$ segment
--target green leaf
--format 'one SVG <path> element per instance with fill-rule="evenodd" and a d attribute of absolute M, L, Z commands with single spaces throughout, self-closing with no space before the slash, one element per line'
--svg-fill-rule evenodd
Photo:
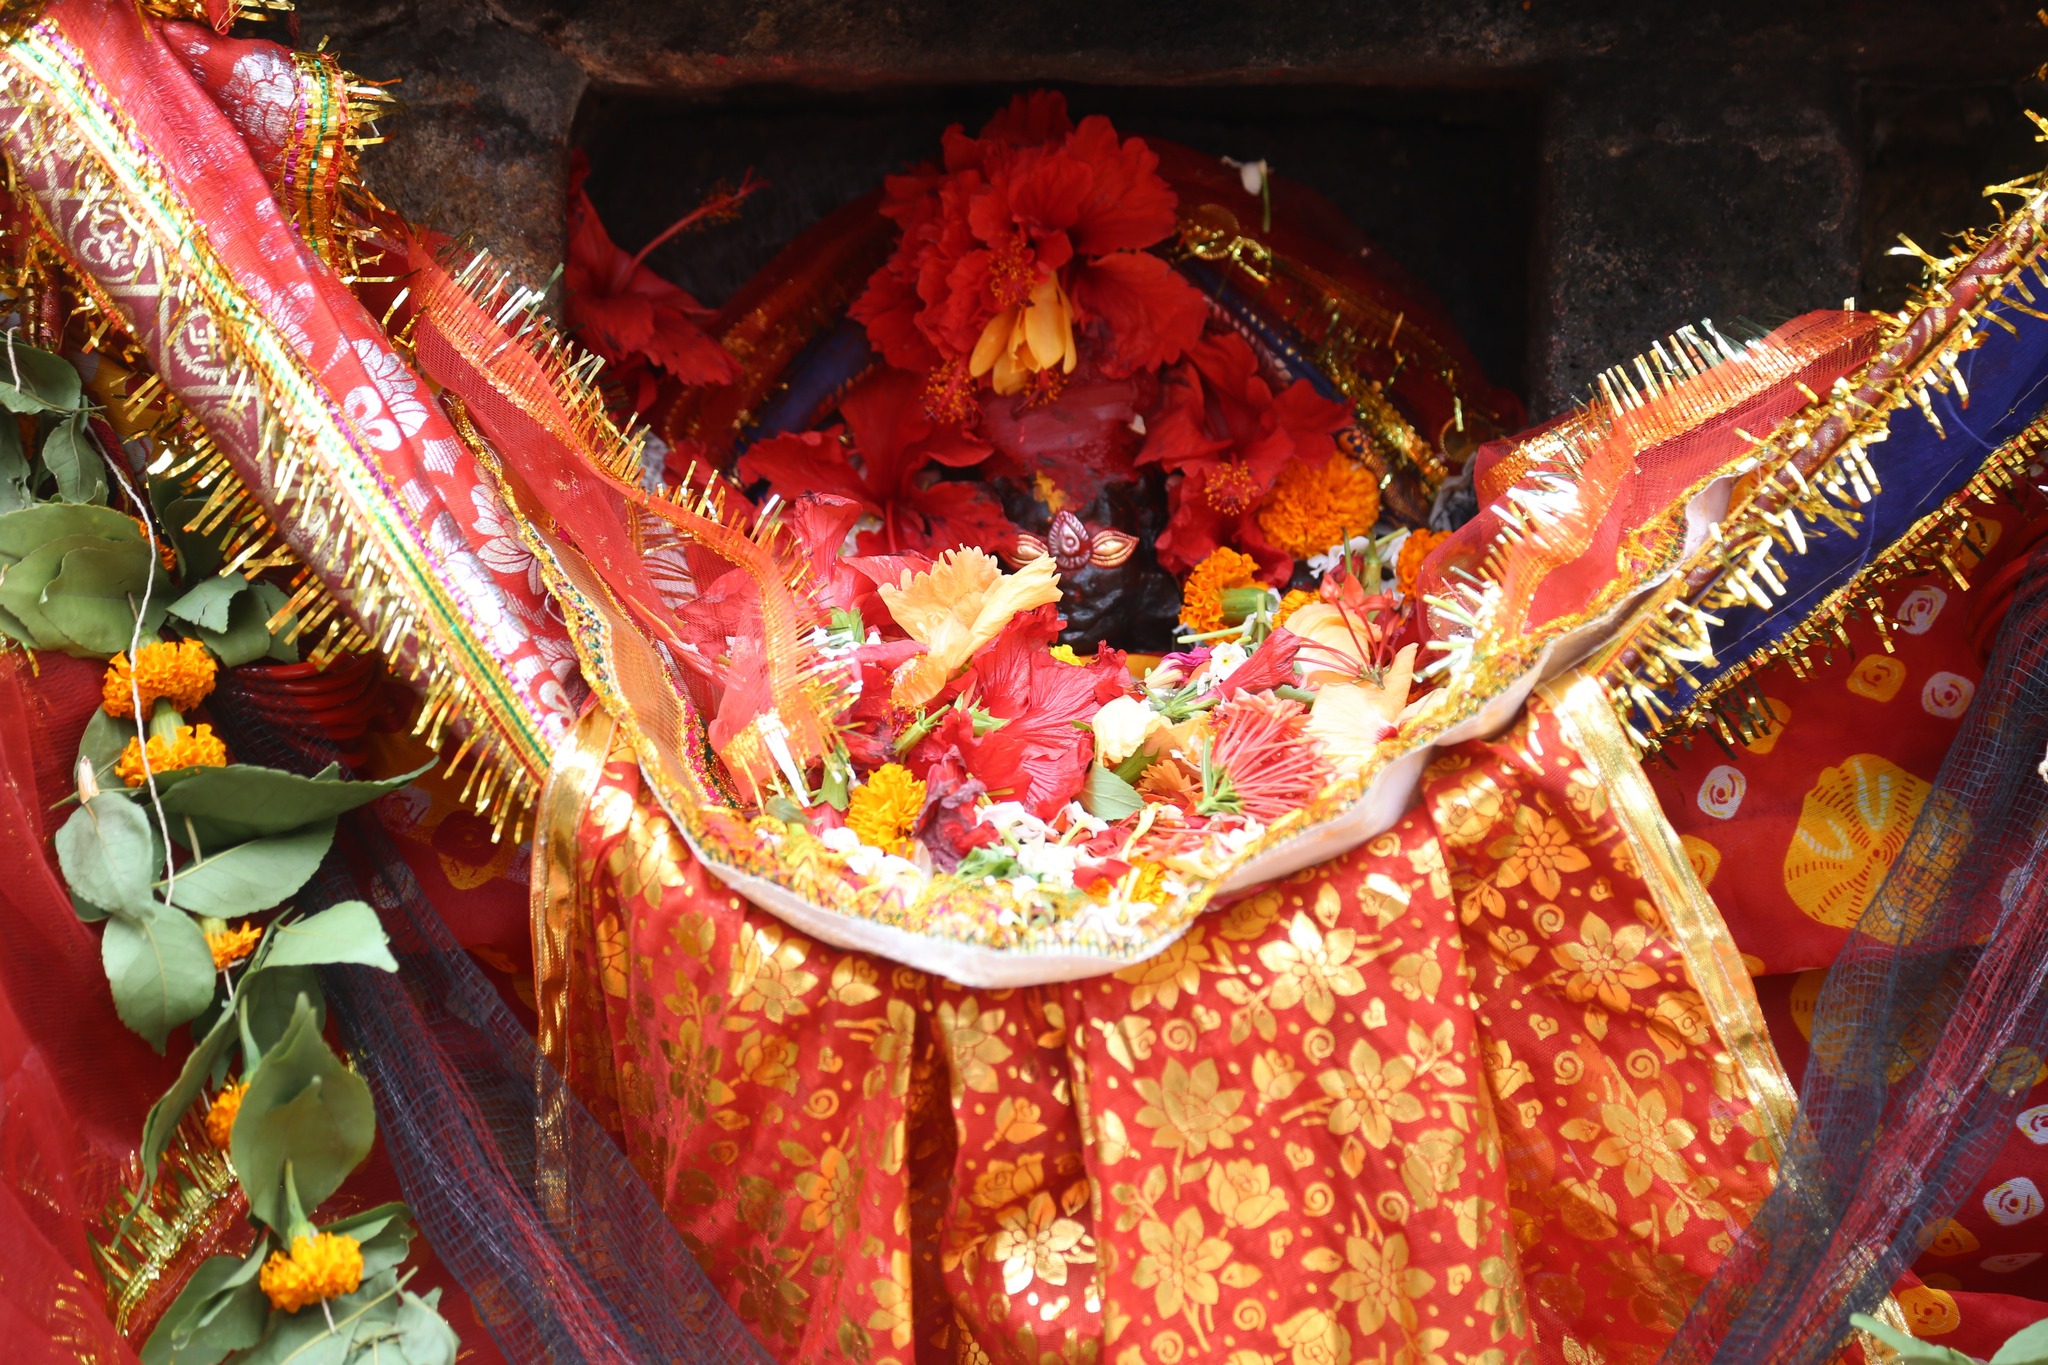
<path fill-rule="evenodd" d="M 154 597 L 143 613 L 143 636 L 153 636 L 164 615 L 162 600 L 170 587 L 169 578 L 154 566 L 150 551 L 138 542 L 132 545 L 89 546 L 73 549 L 64 556 L 61 571 L 42 591 L 40 606 L 46 620 L 66 637 L 65 652 L 76 655 L 104 657 L 129 648 L 136 633 L 136 617 L 154 573 Z"/>
<path fill-rule="evenodd" d="M 206 497 L 185 497 L 161 501 L 160 528 L 177 550 L 181 569 L 187 581 L 197 581 L 215 576 L 226 561 L 223 547 L 227 524 L 225 520 L 208 535 L 185 529 L 206 509 Z"/>
<path fill-rule="evenodd" d="M 297 892 L 318 867 L 332 842 L 336 823 L 331 819 L 282 835 L 253 840 L 217 851 L 202 842 L 203 857 L 179 871 L 169 891 L 176 905 L 192 913 L 227 918 L 270 909 Z"/>
<path fill-rule="evenodd" d="M 118 791 L 103 791 L 74 811 L 53 840 L 63 875 L 76 896 L 124 918 L 138 920 L 152 916 L 156 909 L 151 887 L 158 871 L 148 817 L 139 805 Z"/>
<path fill-rule="evenodd" d="M 96 710 L 82 733 L 79 746 L 80 755 L 91 762 L 96 774 L 104 775 L 115 765 L 128 740 L 135 737 L 136 731 L 132 720 L 117 720 L 103 710 Z"/>
<path fill-rule="evenodd" d="M 956 874 L 969 879 L 979 879 L 985 877 L 1012 878 L 1021 874 L 1023 869 L 1008 849 L 1000 846 L 981 846 L 972 849 L 962 858 L 956 869 Z"/>
<path fill-rule="evenodd" d="M 395 972 L 399 966 L 389 951 L 387 938 L 373 909 L 360 900 L 343 901 L 307 918 L 282 925 L 274 933 L 262 964 L 267 968 L 291 965 L 307 966 L 355 963 Z"/>
<path fill-rule="evenodd" d="M 324 777 L 309 778 L 249 764 L 197 770 L 193 777 L 162 796 L 174 837 L 184 838 L 183 817 L 191 816 L 203 848 L 221 847 L 248 839 L 285 833 L 316 822 L 330 819 L 406 786 L 433 765 L 382 782 L 346 782 Z"/>
<path fill-rule="evenodd" d="M 71 896 L 75 914 L 82 922 L 95 923 L 105 920 L 110 912 L 104 908 L 93 904 L 73 892 Z"/>
<path fill-rule="evenodd" d="M 235 1365 L 360 1365 L 399 1365 L 395 1351 L 382 1351 L 382 1359 L 357 1350 L 359 1335 L 365 1327 L 385 1322 L 396 1314 L 396 1286 L 366 1279 L 357 1293 L 333 1299 L 322 1308 L 313 1306 L 293 1314 L 273 1312 L 264 1339 L 235 1358 Z M 334 1329 L 328 1326 L 328 1313 L 333 1315 Z"/>
<path fill-rule="evenodd" d="M 0 406 L 12 412 L 77 411 L 83 407 L 82 380 L 77 370 L 62 357 L 20 342 L 10 334 L 0 344 Z"/>
<path fill-rule="evenodd" d="M 1154 760 L 1157 755 L 1147 753 L 1142 747 L 1110 770 L 1118 777 L 1128 783 L 1135 784 Z"/>
<path fill-rule="evenodd" d="M 65 556 L 77 549 L 116 544 L 104 538 L 82 534 L 63 534 L 34 547 L 20 559 L 0 569 L 0 608 L 4 608 L 27 629 L 34 648 L 61 649 L 70 641 L 45 615 L 42 604 L 45 589 L 62 572 Z M 128 615 L 131 630 L 134 618 L 131 611 Z M 23 514 L 16 513 L 1 522 Z"/>
<path fill-rule="evenodd" d="M 11 414 L 0 418 L 0 515 L 29 505 L 34 501 L 30 485 L 31 473 L 23 452 L 18 421 Z"/>
<path fill-rule="evenodd" d="M 263 658 L 272 652 L 274 644 L 267 622 L 273 610 L 261 595 L 251 592 L 236 596 L 231 603 L 228 628 L 218 631 L 206 628 L 195 628 L 194 632 L 212 651 L 224 667 L 233 668 Z"/>
<path fill-rule="evenodd" d="M 161 1053 L 170 1029 L 197 1016 L 213 997 L 215 970 L 210 949 L 196 922 L 180 911 L 163 911 L 143 918 L 109 918 L 102 934 L 102 957 L 117 1011 L 123 1021 Z"/>
<path fill-rule="evenodd" d="M 104 461 L 89 436 L 83 416 L 72 416 L 56 424 L 44 438 L 40 453 L 43 463 L 55 479 L 58 499 L 66 503 L 99 504 L 106 502 L 107 490 Z"/>
<path fill-rule="evenodd" d="M 143 1365 L 217 1365 L 227 1354 L 255 1344 L 263 1336 L 271 1308 L 258 1282 L 259 1271 L 272 1246 L 261 1239 L 247 1257 L 217 1256 L 208 1259 L 195 1271 L 140 1351 Z"/>
<path fill-rule="evenodd" d="M 204 579 L 168 606 L 169 615 L 178 619 L 214 632 L 222 632 L 228 629 L 230 607 L 236 597 L 249 587 L 249 580 L 238 572 Z"/>
<path fill-rule="evenodd" d="M 1098 763 L 1090 767 L 1081 795 L 1082 804 L 1089 813 L 1100 819 L 1113 822 L 1136 813 L 1143 808 L 1143 800 L 1129 782 Z"/>
<path fill-rule="evenodd" d="M 1860 1313 L 1851 1315 L 1851 1323 L 1890 1346 L 1908 1365 L 1977 1365 L 1973 1358 L 1943 1347 L 1908 1336 L 1872 1317 Z"/>
<path fill-rule="evenodd" d="M 331 1196 L 369 1152 L 375 1135 L 372 1102 L 367 1083 L 344 1066 L 321 1036 L 311 1004 L 301 1000 L 284 1035 L 254 1069 L 232 1132 L 231 1158 L 255 1216 L 283 1235 L 289 1220 L 285 1175 L 288 1161 L 301 1206 L 313 1208 Z"/>
<path fill-rule="evenodd" d="M 357 1292 L 328 1301 L 324 1311 L 310 1308 L 295 1314 L 272 1314 L 268 1333 L 260 1344 L 235 1358 L 235 1365 L 453 1365 L 459 1343 L 438 1311 L 439 1290 L 420 1297 L 405 1290 L 394 1271 L 365 1279 Z"/>
<path fill-rule="evenodd" d="M 300 661 L 300 652 L 297 640 L 286 638 L 298 619 L 295 613 L 280 622 L 277 630 L 269 633 L 270 642 L 266 657 L 278 662 L 291 663 Z M 254 596 L 261 605 L 266 632 L 270 632 L 268 622 L 287 606 L 290 597 L 280 588 L 270 583 L 260 582 L 255 585 Z"/>
<path fill-rule="evenodd" d="M 438 1312 L 440 1291 L 436 1289 L 426 1296 L 418 1296 L 403 1290 L 399 1296 L 400 1307 L 395 1322 L 399 1335 L 399 1344 L 408 1365 L 455 1365 L 460 1342 L 452 1328 Z"/>
<path fill-rule="evenodd" d="M 10 561 L 22 559 L 47 542 L 67 535 L 84 535 L 109 540 L 142 544 L 141 531 L 133 520 L 121 512 L 102 506 L 55 503 L 41 503 L 0 514 L 0 558 Z"/>
<path fill-rule="evenodd" d="M 317 974 L 308 967 L 280 967 L 252 968 L 245 973 L 237 990 L 237 1005 L 259 1053 L 267 1054 L 287 1032 L 295 1016 L 299 1000 L 303 997 L 315 1013 L 316 1027 L 325 1028 L 325 1005 Z"/>
<path fill-rule="evenodd" d="M 0 608 L 0 634 L 29 648 L 37 648 L 34 635 L 20 619 L 4 608 Z"/>
<path fill-rule="evenodd" d="M 146 1187 L 155 1180 L 158 1163 L 188 1113 L 209 1086 L 209 1074 L 239 1036 L 231 1010 L 222 1012 L 187 1056 L 172 1087 L 152 1105 L 145 1119 L 139 1153 Z"/>
<path fill-rule="evenodd" d="M 2040 1365 L 2048 1360 L 2048 1318 L 2022 1329 L 2007 1340 L 1990 1359 L 1989 1365 Z"/>

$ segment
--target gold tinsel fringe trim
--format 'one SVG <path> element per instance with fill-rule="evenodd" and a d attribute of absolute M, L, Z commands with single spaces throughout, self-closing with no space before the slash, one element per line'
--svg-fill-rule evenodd
<path fill-rule="evenodd" d="M 377 491 L 349 473 L 353 452 L 318 397 L 318 386 L 254 300 L 242 294 L 206 248 L 197 224 L 187 220 L 181 200 L 139 156 L 121 170 L 141 184 L 142 204 L 104 161 L 111 151 L 139 145 L 111 114 L 62 40 L 38 27 L 0 55 L 0 87 L 17 86 L 14 102 L 25 111 L 12 128 L 33 155 L 69 167 L 76 180 L 68 192 L 120 217 L 154 255 L 155 276 L 166 283 L 155 305 L 174 318 L 197 310 L 224 321 L 214 334 L 239 371 L 228 407 L 254 405 L 259 437 L 254 457 L 269 473 L 276 504 L 289 510 L 311 560 L 342 566 L 333 587 L 348 595 L 357 621 L 349 624 L 330 588 L 304 568 L 286 612 L 299 615 L 299 632 L 329 628 L 319 648 L 376 647 L 426 693 L 415 731 L 438 749 L 448 724 L 460 718 L 471 730 L 448 763 L 451 778 L 471 764 L 461 799 L 492 821 L 496 837 L 511 823 L 517 840 L 547 764 L 547 747 L 525 726 L 509 678 L 476 678 L 446 657 L 435 624 L 449 635 L 445 648 L 461 653 L 468 633 L 461 614 L 438 580 L 417 570 L 397 535 L 370 529 L 378 519 Z M 214 480 L 220 517 L 260 512 L 260 502 L 236 483 L 226 455 L 208 444 L 186 449 L 183 475 Z M 245 565 L 283 549 L 274 529 L 248 520 Z M 494 668 L 479 648 L 468 649 L 478 672 Z M 126 316 L 103 297 L 100 304 L 116 317 Z M 485 687 L 502 695 L 487 702 Z"/>
<path fill-rule="evenodd" d="M 2048 187 L 2038 175 L 1988 189 L 1987 194 L 2024 194 L 2024 201 L 1991 236 L 1968 236 L 1954 256 L 1937 261 L 1907 241 L 1906 250 L 1928 262 L 1930 279 L 1887 326 L 1875 357 L 1756 444 L 1762 475 L 1693 558 L 1636 614 L 1635 623 L 1602 653 L 1598 666 L 1633 742 L 1644 751 L 1699 725 L 1715 724 L 1725 739 L 1754 731 L 1745 709 L 1720 717 L 1715 702 L 1775 657 L 1797 658 L 1802 668 L 1814 648 L 1839 635 L 1850 611 L 1869 608 L 1880 586 L 1932 564 L 1948 563 L 1967 523 L 1966 505 L 2006 489 L 2044 438 L 2039 422 L 1990 457 L 1978 475 L 1780 640 L 1741 664 L 1694 703 L 1675 712 L 1660 694 L 1672 684 L 1700 685 L 1695 670 L 1717 667 L 1711 636 L 1718 609 L 1742 603 L 1770 609 L 1790 591 L 1783 555 L 1803 554 L 1810 531 L 1853 528 L 1862 517 L 1860 509 L 1883 490 L 1868 450 L 1888 438 L 1890 420 L 1910 404 L 1941 430 L 1930 395 L 1969 392 L 1958 365 L 1959 356 L 1983 343 L 1986 322 L 2014 330 L 1990 309 L 2001 304 L 2038 316 L 2026 275 L 2048 290 L 2041 231 L 2048 209 Z M 1958 307 L 1949 287 L 1990 242 L 2009 236 L 2015 240 L 2012 260 L 1982 282 L 1969 305 Z M 1929 312 L 1937 333 L 1903 364 L 1892 353 Z"/>
<path fill-rule="evenodd" d="M 148 1319 L 179 1286 L 169 1278 L 195 1247 L 223 1237 L 247 1207 L 226 1153 L 212 1145 L 203 1131 L 204 1101 L 196 1105 L 173 1135 L 160 1161 L 157 1177 L 137 1203 L 134 1191 L 143 1185 L 139 1168 L 130 1174 L 131 1187 L 116 1194 L 102 1216 L 106 1240 L 92 1239 L 92 1249 L 108 1291 L 115 1328 L 125 1334 L 140 1318 Z"/>

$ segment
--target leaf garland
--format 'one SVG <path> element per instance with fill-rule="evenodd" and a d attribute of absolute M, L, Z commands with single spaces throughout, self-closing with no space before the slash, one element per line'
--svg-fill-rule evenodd
<path fill-rule="evenodd" d="M 318 1227 L 306 1213 L 335 1193 L 372 1148 L 376 1126 L 370 1090 L 325 1041 L 326 1006 L 315 968 L 340 964 L 398 970 L 375 912 L 358 900 L 306 912 L 293 904 L 331 848 L 339 817 L 411 782 L 419 772 L 380 782 L 344 781 L 334 767 L 310 777 L 259 766 L 156 763 L 146 785 L 129 788 L 117 775 L 125 749 L 158 736 L 179 744 L 191 729 L 165 699 L 148 712 L 125 720 L 97 710 L 80 736 L 76 805 L 53 838 L 59 866 L 81 920 L 101 924 L 103 965 L 118 1016 L 161 1053 L 178 1027 L 190 1024 L 194 1041 L 175 1082 L 144 1119 L 136 1208 L 148 1194 L 180 1129 L 202 1104 L 228 1123 L 224 1143 L 261 1235 L 247 1255 L 211 1257 L 194 1272 L 140 1351 L 145 1365 L 269 1365 L 316 1359 L 333 1364 L 453 1365 L 458 1339 L 438 1312 L 438 1293 L 412 1294 L 402 1265 L 415 1230 L 404 1206 L 393 1203 Z M 221 669 L 298 653 L 272 626 L 289 599 L 277 584 L 225 571 L 218 538 L 192 532 L 201 503 L 173 485 L 144 484 L 163 545 L 109 499 L 109 458 L 94 437 L 80 376 L 64 358 L 0 336 L 0 634 L 22 646 L 103 659 L 171 629 L 203 643 Z M 271 1292 L 272 1274 L 315 1284 L 311 1290 Z M 273 915 L 258 935 L 249 916 Z M 115 478 L 127 493 L 138 478 Z"/>

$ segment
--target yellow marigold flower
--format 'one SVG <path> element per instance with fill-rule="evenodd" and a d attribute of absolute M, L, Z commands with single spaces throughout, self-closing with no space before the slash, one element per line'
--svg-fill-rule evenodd
<path fill-rule="evenodd" d="M 1259 526 L 1274 545 L 1296 559 L 1305 559 L 1343 541 L 1347 536 L 1369 533 L 1379 516 L 1380 495 L 1377 481 L 1369 467 L 1341 455 L 1330 458 L 1318 468 L 1297 460 L 1283 470 L 1258 514 Z"/>
<path fill-rule="evenodd" d="M 145 716 L 158 699 L 167 700 L 181 713 L 197 706 L 214 689 L 218 664 L 204 644 L 194 638 L 175 642 L 157 641 L 142 645 L 132 666 L 125 652 L 114 655 L 103 678 L 103 707 L 111 717 L 124 718 L 134 715 L 134 691 L 139 688 Z"/>
<path fill-rule="evenodd" d="M 1273 624 L 1277 628 L 1285 625 L 1287 619 L 1293 612 L 1318 600 L 1317 595 L 1312 592 L 1298 589 L 1288 591 L 1282 599 L 1274 614 Z"/>
<path fill-rule="evenodd" d="M 239 928 L 223 928 L 217 932 L 208 932 L 205 936 L 217 970 L 223 970 L 249 956 L 262 938 L 262 929 L 245 921 Z"/>
<path fill-rule="evenodd" d="M 288 1312 L 356 1291 L 362 1282 L 363 1260 L 359 1242 L 349 1235 L 322 1233 L 294 1238 L 290 1254 L 274 1250 L 259 1272 L 259 1285 L 275 1309 Z"/>
<path fill-rule="evenodd" d="M 900 764 L 888 763 L 872 773 L 863 784 L 852 792 L 846 814 L 846 826 L 865 844 L 904 856 L 910 851 L 909 832 L 923 809 L 927 794 L 927 784 Z"/>
<path fill-rule="evenodd" d="M 212 1100 L 204 1120 L 206 1136 L 214 1147 L 224 1150 L 230 1146 L 232 1129 L 247 1089 L 247 1081 L 242 1081 L 225 1086 Z"/>
<path fill-rule="evenodd" d="M 214 735 L 210 723 L 196 726 L 178 726 L 175 737 L 159 735 L 149 738 L 147 755 L 150 772 L 160 774 L 186 768 L 204 766 L 224 766 L 227 762 L 227 753 L 224 743 Z M 146 780 L 141 747 L 136 739 L 130 738 L 116 764 L 115 771 L 128 787 L 142 786 Z"/>
<path fill-rule="evenodd" d="M 1249 556 L 1223 545 L 1197 564 L 1184 583 L 1180 623 L 1192 634 L 1203 634 L 1221 629 L 1224 624 L 1222 593 L 1227 589 L 1253 586 L 1257 581 L 1258 563 Z"/>
<path fill-rule="evenodd" d="M 1412 598 L 1415 594 L 1419 575 L 1424 559 L 1438 546 L 1450 537 L 1451 532 L 1415 529 L 1405 538 L 1398 553 L 1396 565 L 1396 584 L 1403 598 Z"/>

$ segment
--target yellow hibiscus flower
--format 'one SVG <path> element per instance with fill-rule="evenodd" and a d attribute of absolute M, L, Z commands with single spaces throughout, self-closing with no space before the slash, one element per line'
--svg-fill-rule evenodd
<path fill-rule="evenodd" d="M 914 573 L 906 571 L 897 585 L 881 585 L 878 594 L 894 619 L 910 637 L 928 646 L 925 653 L 900 666 L 892 681 L 892 701 L 900 708 L 911 709 L 929 702 L 976 652 L 994 640 L 1008 622 L 1019 613 L 1061 600 L 1057 570 L 1050 556 L 1031 561 L 1014 574 L 1004 575 L 995 559 L 980 549 L 964 548 L 946 551 L 929 569 Z"/>

